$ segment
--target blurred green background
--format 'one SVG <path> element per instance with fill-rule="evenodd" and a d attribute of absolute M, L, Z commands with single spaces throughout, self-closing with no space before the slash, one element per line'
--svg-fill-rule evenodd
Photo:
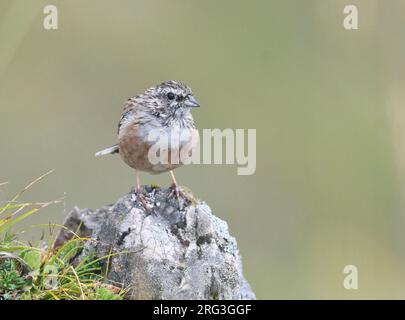
<path fill-rule="evenodd" d="M 257 172 L 251 176 L 236 176 L 236 165 L 193 165 L 176 170 L 177 180 L 192 189 L 197 196 L 207 201 L 217 215 L 228 222 L 242 254 L 245 274 L 259 298 L 291 299 L 344 298 L 405 298 L 405 69 L 404 56 L 405 0 L 366 0 L 362 1 L 314 0 L 241 1 L 131 0 L 109 1 L 92 0 L 48 1 L 0 0 L 0 181 L 10 181 L 0 195 L 1 200 L 7 200 L 32 179 L 51 169 L 57 170 L 29 192 L 24 199 L 39 201 L 52 200 L 67 195 L 66 211 L 75 206 L 96 208 L 115 201 L 134 185 L 134 174 L 117 156 L 95 159 L 94 152 L 116 143 L 116 128 L 125 100 L 164 80 L 177 79 L 189 84 L 203 107 L 193 113 L 199 128 L 257 128 Z M 354 3 L 359 9 L 359 30 L 349 32 L 343 28 L 343 6 Z M 64 205 L 56 205 L 31 218 L 30 223 L 63 222 Z M 59 11 L 59 30 L 44 31 L 42 8 L 47 4 L 55 4 Z M 359 272 L 359 290 L 349 292 L 343 288 L 343 267 L 349 264 L 357 265 Z M 151 176 L 143 173 L 141 182 L 169 185 L 169 175 Z"/>

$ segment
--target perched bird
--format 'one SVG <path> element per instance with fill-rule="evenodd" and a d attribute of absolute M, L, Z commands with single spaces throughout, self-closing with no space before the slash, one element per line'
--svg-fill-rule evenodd
<path fill-rule="evenodd" d="M 143 93 L 129 99 L 125 105 L 118 127 L 118 144 L 97 152 L 96 156 L 119 153 L 126 164 L 135 169 L 136 179 L 136 191 L 144 202 L 140 190 L 139 170 L 155 174 L 169 171 L 172 179 L 172 186 L 178 198 L 180 190 L 172 170 L 184 164 L 179 156 L 182 149 L 192 150 L 197 140 L 198 135 L 191 112 L 192 108 L 200 106 L 195 98 L 190 87 L 179 82 L 170 80 L 148 89 Z M 150 158 L 149 150 L 157 144 L 159 148 L 157 154 L 162 156 L 163 160 L 158 163 Z M 149 139 L 152 134 L 159 142 Z M 175 143 L 173 137 L 178 139 Z"/>

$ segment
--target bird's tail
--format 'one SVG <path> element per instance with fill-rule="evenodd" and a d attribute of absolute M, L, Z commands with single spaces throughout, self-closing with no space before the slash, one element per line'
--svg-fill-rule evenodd
<path fill-rule="evenodd" d="M 109 154 L 119 153 L 119 147 L 118 145 L 114 145 L 114 146 L 104 149 L 96 153 L 95 156 L 101 156 Z"/>

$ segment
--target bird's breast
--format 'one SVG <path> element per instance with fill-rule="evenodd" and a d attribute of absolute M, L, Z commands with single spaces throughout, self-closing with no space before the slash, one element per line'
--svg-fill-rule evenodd
<path fill-rule="evenodd" d="M 133 168 L 144 171 L 148 171 L 152 173 L 158 173 L 174 169 L 183 164 L 180 158 L 180 151 L 184 149 L 191 154 L 192 150 L 198 142 L 198 131 L 193 128 L 186 128 L 178 126 L 173 126 L 169 128 L 160 127 L 152 125 L 144 125 L 134 124 L 128 126 L 121 131 L 119 137 L 119 148 L 121 156 L 126 163 Z M 158 164 L 151 160 L 149 151 L 153 154 L 158 154 L 162 163 Z"/>

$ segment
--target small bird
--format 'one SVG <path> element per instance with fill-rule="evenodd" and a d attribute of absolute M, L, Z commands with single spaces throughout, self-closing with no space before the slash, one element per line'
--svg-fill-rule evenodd
<path fill-rule="evenodd" d="M 124 107 L 122 115 L 118 125 L 118 144 L 97 152 L 96 156 L 119 153 L 126 164 L 135 169 L 136 179 L 136 192 L 144 204 L 144 199 L 141 193 L 139 174 L 140 171 L 156 174 L 169 171 L 172 179 L 172 185 L 178 199 L 180 191 L 173 170 L 183 164 L 179 156 L 183 147 L 191 151 L 198 139 L 198 133 L 190 110 L 200 106 L 194 96 L 190 87 L 180 82 L 169 80 L 148 89 L 143 93 L 128 99 Z M 168 143 L 166 149 L 168 154 L 160 164 L 150 160 L 149 151 L 154 144 L 148 137 L 152 131 L 163 141 L 172 141 L 172 136 L 180 137 L 177 143 Z"/>

